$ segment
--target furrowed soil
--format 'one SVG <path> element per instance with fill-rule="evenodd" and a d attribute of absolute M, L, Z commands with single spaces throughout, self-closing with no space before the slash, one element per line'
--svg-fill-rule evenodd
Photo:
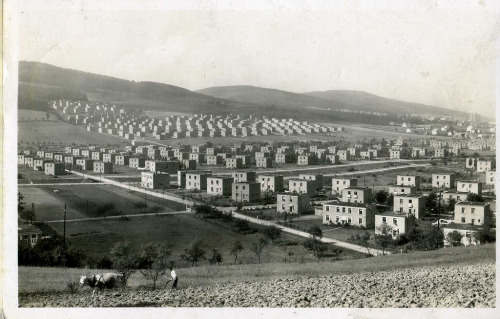
<path fill-rule="evenodd" d="M 399 308 L 414 307 L 495 307 L 495 263 L 476 265 L 444 267 L 426 267 L 391 271 L 369 272 L 343 275 L 316 276 L 308 278 L 285 278 L 256 282 L 225 283 L 198 287 L 188 287 L 175 291 L 159 289 L 155 291 L 147 290 L 124 290 L 106 291 L 93 299 L 88 289 L 72 294 L 67 292 L 19 293 L 19 307 L 26 307 L 349 307 L 364 308 L 395 307 Z"/>

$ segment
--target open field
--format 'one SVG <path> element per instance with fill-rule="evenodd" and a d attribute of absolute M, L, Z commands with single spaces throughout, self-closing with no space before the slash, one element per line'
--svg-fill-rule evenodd
<path fill-rule="evenodd" d="M 129 240 L 134 248 L 138 249 L 142 244 L 150 242 L 161 242 L 172 245 L 172 258 L 179 267 L 185 267 L 186 263 L 179 258 L 183 250 L 200 239 L 209 259 L 213 247 L 223 254 L 223 265 L 228 265 L 234 263 L 234 256 L 230 255 L 230 249 L 236 240 L 240 240 L 245 248 L 238 256 L 238 263 L 249 264 L 254 264 L 258 262 L 257 258 L 250 248 L 262 235 L 257 233 L 245 235 L 239 232 L 233 224 L 199 218 L 191 214 L 177 214 L 173 215 L 152 216 L 132 218 L 128 220 L 109 220 L 70 222 L 65 225 L 71 247 L 83 250 L 86 254 L 98 257 L 109 254 L 110 250 L 116 242 Z M 304 238 L 297 236 L 283 233 L 280 239 L 266 247 L 262 254 L 262 263 L 283 261 L 285 254 L 281 246 L 286 245 L 296 253 L 292 258 L 296 262 L 303 257 L 305 261 L 312 261 L 316 259 L 304 249 L 301 244 Z M 345 250 L 341 257 L 343 259 L 364 258 L 364 254 L 352 251 Z M 62 233 L 63 229 L 63 223 L 51 224 L 57 232 Z M 203 265 L 208 264 L 206 260 L 201 262 Z M 260 227 L 252 224 L 252 227 L 258 228 Z"/>
<path fill-rule="evenodd" d="M 44 171 L 39 171 L 27 166 L 17 165 L 19 175 L 20 173 L 22 178 L 18 178 L 18 184 L 27 184 L 31 182 L 35 184 L 44 183 L 48 184 L 55 183 L 70 183 L 81 182 L 84 178 L 70 174 L 54 176 L 45 175 Z"/>
<path fill-rule="evenodd" d="M 185 206 L 174 202 L 150 196 L 145 196 L 134 192 L 130 192 L 125 189 L 117 188 L 109 185 L 94 183 L 95 184 L 75 185 L 55 185 L 24 187 L 19 190 L 25 196 L 24 200 L 29 207 L 34 202 L 36 215 L 38 221 L 45 221 L 57 219 L 62 219 L 64 208 L 64 202 L 67 206 L 67 219 L 74 219 L 98 216 L 98 209 L 106 204 L 113 204 L 116 212 L 107 212 L 108 215 L 136 214 L 142 211 L 136 207 L 137 203 L 145 203 L 149 206 L 158 206 L 163 207 L 163 211 L 184 210 Z M 88 214 L 87 211 L 87 200 L 88 202 Z"/>
<path fill-rule="evenodd" d="M 40 111 L 25 109 L 18 109 L 18 121 L 35 121 L 56 120 L 57 116 L 53 114 L 48 112 Z"/>
<path fill-rule="evenodd" d="M 350 260 L 297 263 L 273 263 L 193 267 L 189 268 L 178 268 L 177 273 L 179 277 L 179 288 L 210 286 L 216 284 L 231 284 L 282 279 L 299 279 L 330 275 L 344 275 L 385 271 L 393 271 L 407 269 L 419 269 L 423 267 L 444 267 L 495 264 L 495 244 L 488 244 L 476 247 L 465 247 L 445 248 L 433 251 L 389 255 L 373 258 Z M 61 291 L 66 289 L 67 280 L 76 280 L 83 274 L 99 273 L 100 270 L 27 267 L 19 267 L 19 292 Z M 140 273 L 136 273 L 129 279 L 129 286 L 136 289 L 150 284 Z M 159 286 L 163 285 L 163 278 Z"/>
<path fill-rule="evenodd" d="M 80 144 L 89 144 L 112 145 L 124 144 L 128 141 L 115 136 L 93 132 L 88 132 L 82 127 L 59 121 L 27 121 L 25 122 L 18 122 L 18 141 L 22 143 L 24 142 L 47 143 L 61 143 L 69 145 L 73 143 Z"/>

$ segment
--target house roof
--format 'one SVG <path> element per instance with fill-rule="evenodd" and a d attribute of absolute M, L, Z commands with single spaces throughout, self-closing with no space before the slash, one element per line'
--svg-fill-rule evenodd
<path fill-rule="evenodd" d="M 489 203 L 485 202 L 472 202 L 462 201 L 458 203 L 455 205 L 466 206 L 481 206 L 485 207 L 489 205 Z"/>
<path fill-rule="evenodd" d="M 372 188 L 364 187 L 358 187 L 354 186 L 352 187 L 348 187 L 343 190 L 368 190 Z"/>
<path fill-rule="evenodd" d="M 347 202 L 337 201 L 334 201 L 325 203 L 323 204 L 327 205 L 333 205 L 349 207 L 363 207 L 365 208 L 369 206 L 373 206 L 374 205 L 363 203 L 357 203 Z"/>
<path fill-rule="evenodd" d="M 36 226 L 31 224 L 19 224 L 18 227 L 18 234 L 22 234 L 35 233 L 40 234 L 44 233 Z"/>
<path fill-rule="evenodd" d="M 381 213 L 377 213 L 374 215 L 378 216 L 385 217 L 393 217 L 406 218 L 410 217 L 405 213 L 406 214 L 400 214 L 392 212 L 385 212 Z M 414 216 L 410 214 L 410 216 L 411 216 L 413 217 Z"/>
<path fill-rule="evenodd" d="M 389 186 L 392 187 L 397 187 L 412 188 L 416 188 L 416 186 L 412 185 L 403 185 L 393 184 Z"/>
<path fill-rule="evenodd" d="M 463 224 L 451 223 L 447 225 L 443 225 L 442 227 L 447 229 L 466 230 L 479 230 L 483 229 L 483 226 L 467 224 Z"/>
<path fill-rule="evenodd" d="M 394 195 L 394 197 L 402 197 L 417 198 L 421 198 L 425 197 L 424 195 L 420 194 L 396 194 L 398 195 Z"/>

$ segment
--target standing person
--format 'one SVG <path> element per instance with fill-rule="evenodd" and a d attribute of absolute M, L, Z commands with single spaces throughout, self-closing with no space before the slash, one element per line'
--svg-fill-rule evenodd
<path fill-rule="evenodd" d="M 172 290 L 177 290 L 177 288 L 178 278 L 174 269 L 172 268 L 174 267 L 169 267 L 169 269 L 171 273 L 170 272 L 171 276 L 171 280 L 173 281 L 172 287 Z"/>

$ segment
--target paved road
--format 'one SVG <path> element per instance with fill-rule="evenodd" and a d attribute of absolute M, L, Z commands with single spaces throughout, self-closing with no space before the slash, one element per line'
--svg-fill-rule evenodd
<path fill-rule="evenodd" d="M 189 205 L 193 205 L 192 201 L 185 200 L 167 193 L 159 193 L 151 191 L 138 187 L 116 181 L 100 176 L 84 175 L 89 179 L 95 180 L 99 181 L 126 189 L 146 194 L 152 196 L 165 199 L 179 203 Z M 85 174 L 73 171 L 71 173 L 82 176 Z"/>
<path fill-rule="evenodd" d="M 301 231 L 280 225 L 277 224 L 271 221 L 262 220 L 254 218 L 241 214 L 237 213 L 233 211 L 234 217 L 241 219 L 247 220 L 253 223 L 267 226 L 272 225 L 276 226 L 280 228 L 285 232 L 301 236 L 301 237 L 310 238 L 310 234 L 306 232 Z M 325 243 L 328 243 L 351 250 L 357 251 L 363 253 L 367 253 L 367 249 L 362 246 L 334 239 L 322 237 L 320 240 Z M 370 248 L 370 253 L 374 255 L 382 255 L 383 251 L 374 248 Z M 219 208 L 221 209 L 228 210 L 227 206 L 225 208 Z M 389 254 L 388 251 L 384 253 Z"/>
<path fill-rule="evenodd" d="M 22 184 L 18 184 L 19 187 L 26 186 L 46 186 L 65 185 L 73 185 L 71 186 L 79 185 L 77 186 L 86 185 L 107 185 L 107 183 L 105 182 L 100 183 L 88 182 L 82 182 L 78 183 L 44 183 Z"/>
<path fill-rule="evenodd" d="M 104 217 L 81 218 L 79 219 L 66 219 L 66 222 L 77 222 L 92 221 L 101 220 L 118 219 L 124 217 L 132 218 L 137 217 L 153 216 L 168 215 L 183 214 L 187 214 L 191 212 L 185 211 L 176 211 L 174 212 L 153 213 L 143 214 L 136 214 L 120 215 L 116 215 Z M 45 222 L 43 223 L 62 223 L 65 221 L 62 219 L 58 220 L 43 221 Z"/>
<path fill-rule="evenodd" d="M 141 176 L 142 175 L 116 175 L 109 174 L 105 175 L 102 175 L 102 176 L 107 178 L 107 177 L 116 179 L 127 178 L 139 178 L 140 180 Z"/>
<path fill-rule="evenodd" d="M 353 175 L 369 173 L 375 173 L 387 171 L 405 169 L 411 167 L 420 167 L 431 166 L 431 164 L 409 164 L 407 165 L 394 167 L 384 168 L 379 168 L 367 170 L 350 172 L 338 173 L 325 174 L 322 176 L 338 176 Z"/>
<path fill-rule="evenodd" d="M 257 174 L 264 173 L 292 172 L 298 171 L 302 171 L 321 170 L 333 168 L 339 168 L 364 165 L 380 164 L 389 163 L 406 163 L 410 166 L 411 165 L 415 166 L 419 164 L 408 163 L 410 162 L 431 161 L 428 159 L 414 159 L 410 160 L 392 159 L 385 160 L 376 160 L 355 162 L 344 164 L 329 165 L 315 166 L 317 165 L 312 166 L 308 166 L 301 168 L 277 169 L 264 169 L 260 170 L 260 169 L 256 171 Z M 231 175 L 233 172 L 221 172 L 216 175 Z M 357 171 L 354 173 L 360 173 L 364 171 Z M 379 170 L 378 168 L 374 170 Z"/>

